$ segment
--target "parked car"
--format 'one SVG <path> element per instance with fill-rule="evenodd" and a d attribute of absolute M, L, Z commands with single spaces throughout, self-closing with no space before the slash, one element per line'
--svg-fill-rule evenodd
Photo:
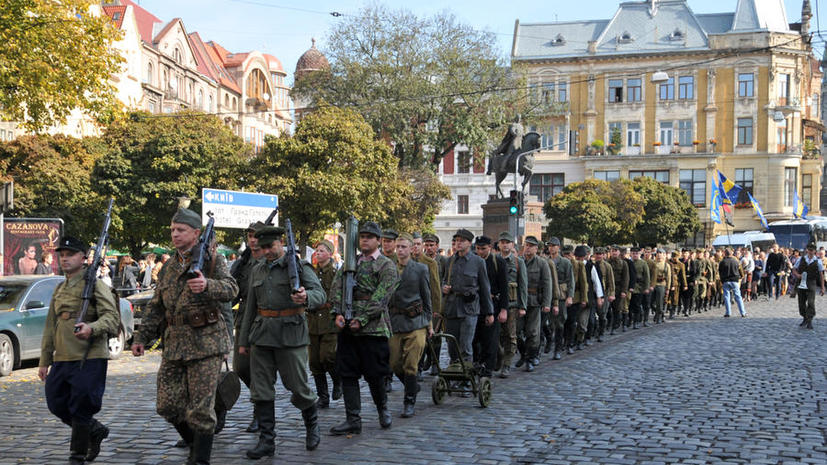
<path fill-rule="evenodd" d="M 0 376 L 9 375 L 13 369 L 18 368 L 23 360 L 39 359 L 42 338 L 46 317 L 55 288 L 66 278 L 59 276 L 28 275 L 0 277 Z M 134 324 L 131 304 L 124 299 L 119 299 L 121 322 L 118 336 L 109 340 L 110 359 L 115 359 L 119 357 L 134 331 Z"/>

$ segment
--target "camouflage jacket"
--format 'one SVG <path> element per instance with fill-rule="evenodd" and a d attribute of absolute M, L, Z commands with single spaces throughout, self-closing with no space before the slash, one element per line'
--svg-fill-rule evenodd
<path fill-rule="evenodd" d="M 376 259 L 360 260 L 355 275 L 355 281 L 353 307 L 353 318 L 361 323 L 361 329 L 353 335 L 357 336 L 379 336 L 389 338 L 391 334 L 391 327 L 388 309 L 389 302 L 398 284 L 398 275 L 396 266 L 391 259 L 380 254 Z M 342 314 L 341 306 L 343 294 L 344 277 L 341 268 L 337 273 L 329 297 L 332 315 Z M 364 301 L 357 297 L 367 297 Z"/>
<path fill-rule="evenodd" d="M 166 360 L 188 361 L 228 353 L 230 349 L 230 343 L 225 322 L 221 321 L 195 328 L 187 324 L 167 325 L 167 318 L 186 318 L 192 308 L 214 306 L 221 309 L 222 304 L 232 301 L 238 293 L 238 285 L 229 272 L 225 257 L 219 254 L 215 255 L 215 265 L 213 270 L 207 269 L 207 286 L 205 291 L 199 294 L 192 293 L 187 284 L 186 273 L 190 264 L 190 252 L 178 253 L 166 263 L 161 271 L 154 295 L 148 305 L 146 315 L 143 319 L 141 327 L 134 335 L 135 343 L 145 344 L 162 335 L 164 343 L 163 356 Z"/>
<path fill-rule="evenodd" d="M 326 266 L 322 267 L 314 266 L 315 273 L 321 282 L 325 295 L 325 299 L 323 304 L 313 309 L 308 310 L 307 315 L 307 323 L 310 335 L 318 335 L 336 332 L 335 320 L 330 313 L 330 306 L 328 302 L 328 298 L 336 272 L 331 259 Z"/>

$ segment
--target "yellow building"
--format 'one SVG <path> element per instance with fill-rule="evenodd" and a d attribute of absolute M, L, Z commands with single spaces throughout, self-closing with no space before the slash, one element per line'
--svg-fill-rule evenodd
<path fill-rule="evenodd" d="M 791 218 L 793 197 L 796 190 L 815 216 L 819 214 L 819 198 L 823 168 L 821 157 L 804 145 L 805 135 L 819 141 L 824 127 L 817 98 L 822 75 L 809 43 L 809 1 L 803 1 L 802 22 L 788 25 L 783 0 L 732 0 L 735 12 L 716 14 L 694 14 L 686 0 L 652 0 L 622 3 L 611 19 L 529 24 L 516 23 L 511 57 L 514 69 L 524 73 L 537 99 L 556 104 L 556 113 L 536 120 L 530 129 L 542 133 L 544 150 L 538 154 L 529 193 L 543 202 L 570 183 L 593 177 L 607 180 L 648 176 L 686 190 L 706 228 L 697 237 L 688 239 L 688 243 L 701 243 L 722 232 L 724 227 L 711 222 L 708 206 L 716 169 L 745 188 L 733 218 L 738 231 L 762 229 L 745 198 L 748 191 L 759 201 L 768 220 Z"/>

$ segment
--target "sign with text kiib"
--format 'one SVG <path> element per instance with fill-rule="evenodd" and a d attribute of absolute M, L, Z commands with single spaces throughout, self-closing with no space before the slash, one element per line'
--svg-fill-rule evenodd
<path fill-rule="evenodd" d="M 208 222 L 207 212 L 212 212 L 215 219 L 215 227 L 244 229 L 248 227 L 250 223 L 257 221 L 264 221 L 278 205 L 278 195 L 270 194 L 223 190 L 208 188 L 202 188 L 202 225 Z M 274 220 L 274 224 L 278 225 L 278 215 Z"/>

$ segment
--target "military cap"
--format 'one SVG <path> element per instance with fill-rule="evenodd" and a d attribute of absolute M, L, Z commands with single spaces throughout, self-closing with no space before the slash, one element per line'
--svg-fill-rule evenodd
<path fill-rule="evenodd" d="M 438 244 L 440 242 L 439 237 L 434 234 L 429 233 L 424 235 L 423 236 L 423 241 L 426 242 L 433 242 Z"/>
<path fill-rule="evenodd" d="M 280 240 L 285 232 L 284 228 L 275 226 L 265 226 L 256 231 L 254 235 L 258 242 L 260 246 L 268 246 L 276 240 Z"/>
<path fill-rule="evenodd" d="M 396 231 L 392 229 L 386 229 L 382 231 L 382 233 L 381 238 L 394 240 L 398 238 L 400 234 Z"/>
<path fill-rule="evenodd" d="M 334 248 L 333 243 L 326 239 L 323 239 L 316 244 L 316 248 L 320 245 L 322 245 L 326 248 L 327 248 L 330 253 L 334 253 Z"/>
<path fill-rule="evenodd" d="M 88 250 L 88 246 L 77 238 L 70 236 L 64 236 L 59 239 L 58 246 L 55 250 L 59 252 L 62 250 L 71 250 L 77 252 L 81 252 L 84 254 L 86 254 Z"/>
<path fill-rule="evenodd" d="M 540 245 L 540 241 L 534 236 L 529 235 L 525 239 L 525 243 L 528 245 L 533 245 L 538 246 Z"/>
<path fill-rule="evenodd" d="M 461 228 L 457 230 L 455 234 L 451 237 L 453 238 L 460 237 L 469 241 L 470 242 L 474 240 L 474 236 L 471 232 L 466 229 Z"/>
<path fill-rule="evenodd" d="M 401 239 L 409 241 L 409 242 L 413 243 L 413 237 L 411 234 L 407 233 L 400 233 L 397 238 L 397 239 Z"/>
<path fill-rule="evenodd" d="M 499 233 L 499 240 L 504 240 L 510 242 L 515 242 L 513 235 L 506 231 Z"/>
<path fill-rule="evenodd" d="M 595 247 L 594 252 L 596 254 L 605 254 L 606 252 L 606 248 L 604 247 Z"/>
<path fill-rule="evenodd" d="M 574 248 L 572 245 L 564 245 L 563 247 L 562 245 L 561 252 L 564 254 L 573 252 Z"/>
<path fill-rule="evenodd" d="M 661 248 L 658 248 L 656 252 L 659 253 L 666 253 L 665 249 Z"/>
<path fill-rule="evenodd" d="M 559 246 L 561 245 L 560 240 L 556 237 L 551 237 L 547 244 L 550 246 Z"/>
<path fill-rule="evenodd" d="M 641 248 L 639 247 L 631 247 L 630 252 L 640 252 L 641 250 Z"/>
<path fill-rule="evenodd" d="M 671 254 L 672 258 L 676 258 L 680 256 L 680 251 L 679 253 L 676 249 L 674 252 L 673 250 Z"/>
<path fill-rule="evenodd" d="M 195 229 L 200 229 L 202 225 L 201 218 L 198 214 L 191 210 L 182 208 L 179 208 L 173 217 L 171 222 L 185 224 Z"/>
<path fill-rule="evenodd" d="M 248 232 L 255 232 L 266 226 L 263 222 L 259 221 L 255 221 L 257 222 L 252 222 L 245 231 Z"/>
<path fill-rule="evenodd" d="M 698 248 L 694 251 L 697 253 L 703 253 L 704 251 L 705 250 L 701 248 Z"/>
<path fill-rule="evenodd" d="M 617 245 L 613 245 L 609 248 L 612 250 L 615 250 L 622 251 L 623 248 Z"/>
<path fill-rule="evenodd" d="M 373 235 L 378 238 L 382 238 L 382 233 L 377 223 L 369 221 L 364 222 L 360 223 L 359 232 L 360 234 L 365 233 Z"/>
<path fill-rule="evenodd" d="M 411 235 L 413 238 L 414 239 L 419 239 L 423 237 L 421 232 L 416 231 L 411 234 Z"/>
<path fill-rule="evenodd" d="M 492 241 L 490 237 L 486 236 L 482 235 L 484 236 L 478 236 L 475 241 L 476 245 L 480 246 L 491 245 Z"/>
<path fill-rule="evenodd" d="M 583 245 L 578 245 L 578 246 L 574 248 L 574 256 L 577 257 L 583 257 L 587 256 L 589 252 L 589 248 L 587 246 Z"/>

